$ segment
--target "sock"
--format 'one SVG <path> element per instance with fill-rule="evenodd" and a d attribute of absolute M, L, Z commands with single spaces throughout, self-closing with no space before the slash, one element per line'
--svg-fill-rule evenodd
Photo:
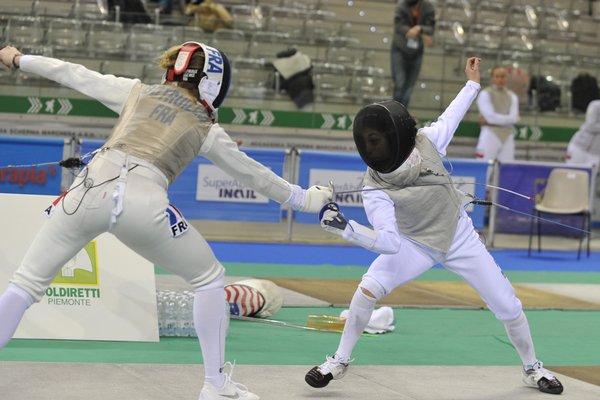
<path fill-rule="evenodd" d="M 355 293 L 350 304 L 349 314 L 345 324 L 339 346 L 336 352 L 336 359 L 345 362 L 349 362 L 352 351 L 364 329 L 368 323 L 376 303 L 376 299 L 366 295 L 362 292 L 360 286 Z"/>
<path fill-rule="evenodd" d="M 26 310 L 34 303 L 34 299 L 25 291 L 18 286 L 10 283 L 5 292 L 0 297 L 0 348 L 3 348 L 13 336 Z"/>
<path fill-rule="evenodd" d="M 536 363 L 537 360 L 528 322 L 527 318 L 523 312 L 521 312 L 520 316 L 513 320 L 509 321 L 503 321 L 507 333 L 510 340 L 516 349 L 521 359 L 524 366 L 530 366 Z"/>
<path fill-rule="evenodd" d="M 220 389 L 225 383 L 225 375 L 220 371 L 224 363 L 226 325 L 225 293 L 224 288 L 224 277 L 220 276 L 219 278 L 207 285 L 200 288 L 195 291 L 193 309 L 195 329 L 200 343 L 203 359 L 205 374 L 205 381 Z"/>

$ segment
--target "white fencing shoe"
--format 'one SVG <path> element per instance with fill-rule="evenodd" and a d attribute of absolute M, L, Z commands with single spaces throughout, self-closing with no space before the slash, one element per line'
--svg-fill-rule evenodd
<path fill-rule="evenodd" d="M 256 394 L 249 392 L 244 385 L 232 381 L 231 376 L 233 372 L 234 365 L 229 362 L 226 362 L 223 368 L 230 367 L 230 372 L 225 374 L 226 378 L 223 387 L 217 388 L 210 383 L 205 382 L 200 394 L 199 400 L 259 400 L 260 398 Z"/>
<path fill-rule="evenodd" d="M 350 360 L 343 362 L 337 359 L 335 355 L 332 357 L 327 356 L 325 362 L 319 366 L 313 367 L 305 376 L 306 383 L 315 388 L 322 388 L 328 385 L 331 380 L 341 379 L 345 374 L 349 365 Z"/>
<path fill-rule="evenodd" d="M 536 388 L 542 392 L 552 394 L 561 394 L 563 391 L 563 387 L 560 381 L 548 370 L 543 367 L 543 362 L 537 361 L 536 363 L 523 370 L 523 382 L 527 385 Z"/>

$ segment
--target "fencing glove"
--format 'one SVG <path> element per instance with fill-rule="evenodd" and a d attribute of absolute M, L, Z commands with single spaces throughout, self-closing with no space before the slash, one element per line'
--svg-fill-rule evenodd
<path fill-rule="evenodd" d="M 343 237 L 344 232 L 349 224 L 346 219 L 339 209 L 338 205 L 334 202 L 330 202 L 321 209 L 319 215 L 320 223 L 324 230 L 335 234 Z"/>
<path fill-rule="evenodd" d="M 289 201 L 293 209 L 297 211 L 317 213 L 327 202 L 331 201 L 333 193 L 332 189 L 328 187 L 315 185 L 310 187 L 306 190 L 296 185 L 290 185 L 292 192 Z"/>

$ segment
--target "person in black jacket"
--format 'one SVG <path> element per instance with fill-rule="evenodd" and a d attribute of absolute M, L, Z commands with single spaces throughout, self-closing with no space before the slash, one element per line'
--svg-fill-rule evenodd
<path fill-rule="evenodd" d="M 435 24 L 435 11 L 433 6 L 428 0 L 398 0 L 394 20 L 394 34 L 391 51 L 391 69 L 394 82 L 394 99 L 408 108 L 412 89 L 418 77 L 421 68 L 424 44 L 431 42 Z"/>

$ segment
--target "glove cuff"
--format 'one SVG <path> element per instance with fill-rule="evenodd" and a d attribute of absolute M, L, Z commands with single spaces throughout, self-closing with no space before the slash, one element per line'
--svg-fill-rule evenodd
<path fill-rule="evenodd" d="M 290 188 L 291 192 L 290 196 L 287 201 L 291 206 L 293 210 L 297 211 L 301 211 L 305 205 L 306 197 L 306 190 L 297 185 L 290 184 Z"/>

